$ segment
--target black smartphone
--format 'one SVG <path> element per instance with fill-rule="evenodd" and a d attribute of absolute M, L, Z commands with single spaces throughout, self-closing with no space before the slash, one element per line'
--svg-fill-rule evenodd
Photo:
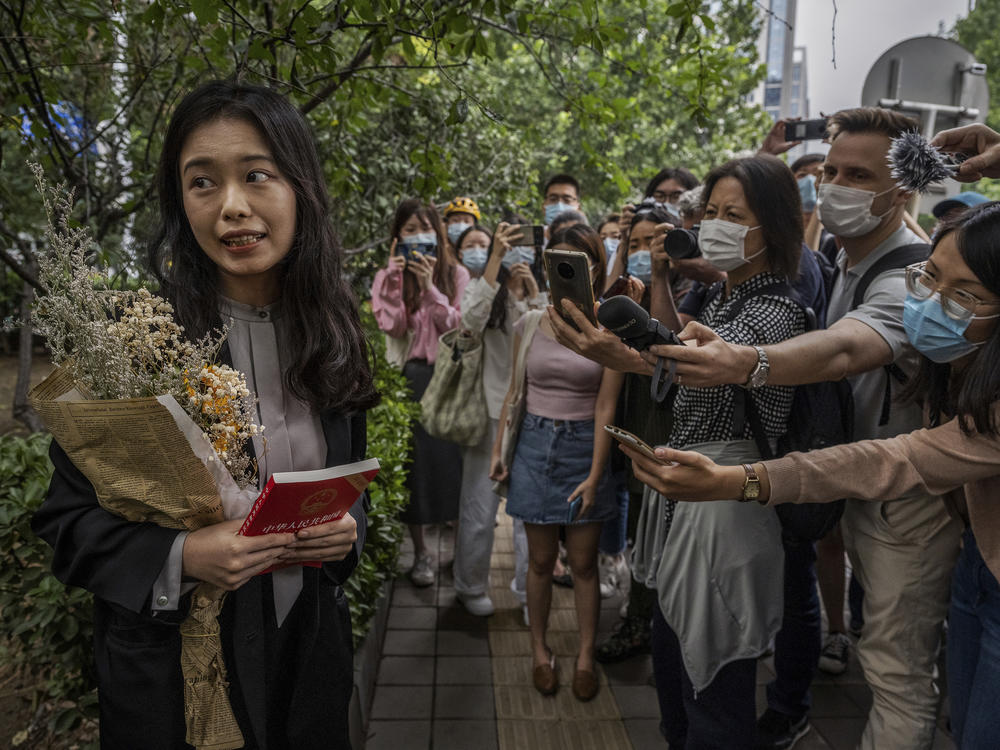
<path fill-rule="evenodd" d="M 582 497 L 581 495 L 568 504 L 568 509 L 567 522 L 570 523 L 576 520 L 582 504 Z"/>
<path fill-rule="evenodd" d="M 789 122 L 785 123 L 785 141 L 823 140 L 827 137 L 828 129 L 828 125 L 826 117 L 820 119 L 804 120 Z"/>
<path fill-rule="evenodd" d="M 544 227 L 540 225 L 518 225 L 514 234 L 509 239 L 512 246 L 526 246 L 541 247 L 545 245 L 544 231 Z"/>
<path fill-rule="evenodd" d="M 626 273 L 617 278 L 615 281 L 604 293 L 599 300 L 602 302 L 607 299 L 616 296 L 626 294 L 628 287 L 629 275 Z"/>
<path fill-rule="evenodd" d="M 580 330 L 576 324 L 563 310 L 562 301 L 567 299 L 580 310 L 593 325 L 597 328 L 597 321 L 594 310 L 593 284 L 590 269 L 591 257 L 582 251 L 546 250 L 543 255 L 553 306 L 563 319 L 576 330 Z"/>

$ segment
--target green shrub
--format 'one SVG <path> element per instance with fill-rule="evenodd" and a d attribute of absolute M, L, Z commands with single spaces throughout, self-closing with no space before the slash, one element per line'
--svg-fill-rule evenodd
<path fill-rule="evenodd" d="M 7 639 L 0 643 L 0 655 L 5 663 L 28 674 L 38 682 L 34 700 L 50 700 L 59 708 L 48 716 L 48 730 L 57 734 L 75 728 L 82 719 L 96 717 L 96 694 L 94 690 L 91 595 L 81 589 L 63 586 L 51 573 L 52 549 L 30 530 L 30 516 L 44 499 L 53 470 L 47 456 L 50 436 L 37 432 L 26 439 L 7 436 L 0 437 L 0 601 L 0 622 Z"/>
<path fill-rule="evenodd" d="M 381 395 L 381 403 L 368 413 L 368 438 L 367 455 L 380 459 L 381 471 L 369 488 L 372 504 L 368 517 L 369 523 L 363 555 L 345 588 L 351 607 L 355 644 L 361 641 L 368 629 L 384 582 L 395 576 L 399 548 L 405 528 L 399 518 L 399 513 L 409 500 L 404 467 L 408 460 L 411 447 L 411 424 L 419 415 L 419 404 L 413 401 L 408 384 L 399 369 L 386 362 L 384 338 L 375 325 L 369 308 L 366 304 L 361 313 L 374 349 L 376 385 Z"/>

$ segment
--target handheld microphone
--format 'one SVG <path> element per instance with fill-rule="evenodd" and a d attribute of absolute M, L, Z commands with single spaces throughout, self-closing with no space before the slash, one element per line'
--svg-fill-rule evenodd
<path fill-rule="evenodd" d="M 664 326 L 630 298 L 624 295 L 610 298 L 598 307 L 597 317 L 600 324 L 619 337 L 626 345 L 639 351 L 645 351 L 651 346 L 659 344 L 681 345 L 682 343 L 675 334 Z M 658 402 L 662 402 L 673 385 L 676 368 L 676 360 L 669 360 L 667 377 L 662 381 L 665 357 L 658 357 L 650 390 L 651 397 Z"/>

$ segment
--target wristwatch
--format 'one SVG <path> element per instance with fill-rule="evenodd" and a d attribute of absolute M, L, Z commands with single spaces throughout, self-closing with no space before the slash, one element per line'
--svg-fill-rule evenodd
<path fill-rule="evenodd" d="M 756 351 L 758 356 L 757 364 L 751 372 L 747 381 L 742 386 L 747 389 L 755 389 L 765 385 L 769 372 L 769 363 L 766 352 L 762 347 L 754 345 L 753 347 Z"/>
<path fill-rule="evenodd" d="M 743 487 L 741 502 L 748 502 L 756 500 L 759 502 L 761 491 L 761 483 L 759 477 L 751 464 L 741 464 L 746 474 L 746 478 L 744 482 Z"/>

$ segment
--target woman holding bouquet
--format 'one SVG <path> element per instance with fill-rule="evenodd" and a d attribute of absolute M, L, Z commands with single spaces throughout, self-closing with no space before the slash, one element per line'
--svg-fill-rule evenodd
<path fill-rule="evenodd" d="M 324 177 L 308 126 L 290 102 L 266 88 L 214 81 L 188 94 L 175 111 L 167 131 L 159 167 L 160 225 L 150 249 L 151 268 L 191 341 L 229 322 L 230 331 L 219 358 L 244 374 L 249 388 L 257 393 L 259 422 L 267 427 L 267 441 L 253 439 L 260 488 L 275 471 L 312 470 L 362 459 L 365 452 L 365 410 L 376 402 L 366 344 L 353 294 L 341 275 L 342 253 L 329 222 Z M 240 517 L 188 532 L 128 521 L 101 508 L 92 486 L 55 442 L 50 453 L 55 469 L 48 497 L 34 518 L 33 529 L 54 547 L 53 571 L 61 581 L 94 593 L 95 650 L 103 748 L 186 748 L 179 625 L 188 613 L 193 585 L 204 581 L 229 590 L 219 620 L 229 682 L 229 698 L 247 748 L 349 748 L 347 715 L 352 686 L 351 621 L 341 586 L 358 562 L 367 526 L 363 498 L 342 519 L 291 534 L 239 537 Z M 272 573 L 258 575 L 275 564 L 292 564 Z M 322 561 L 322 567 L 301 567 L 304 561 Z"/>

